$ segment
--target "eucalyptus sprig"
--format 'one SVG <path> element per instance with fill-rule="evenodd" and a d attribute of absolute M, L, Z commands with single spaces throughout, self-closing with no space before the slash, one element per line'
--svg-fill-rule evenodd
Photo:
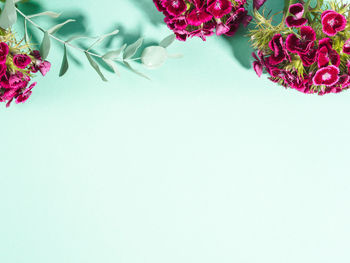
<path fill-rule="evenodd" d="M 5 30 L 11 28 L 17 21 L 17 13 L 24 18 L 24 40 L 29 44 L 29 37 L 27 28 L 29 24 L 43 33 L 43 37 L 40 46 L 40 53 L 43 59 L 47 58 L 51 50 L 51 40 L 57 41 L 63 45 L 63 56 L 59 76 L 63 76 L 69 69 L 69 60 L 68 58 L 69 48 L 75 49 L 83 53 L 91 66 L 97 73 L 103 81 L 107 81 L 98 63 L 102 60 L 114 73 L 119 74 L 117 63 L 123 64 L 133 72 L 145 78 L 150 79 L 145 75 L 138 71 L 131 66 L 131 62 L 139 60 L 146 67 L 151 69 L 159 67 L 165 62 L 167 58 L 180 57 L 176 55 L 174 56 L 168 55 L 166 48 L 172 44 L 175 39 L 175 35 L 171 35 L 162 40 L 159 45 L 151 46 L 144 49 L 140 57 L 136 57 L 140 50 L 143 44 L 143 39 L 142 37 L 132 44 L 124 44 L 118 49 L 109 51 L 103 54 L 98 53 L 92 50 L 109 37 L 116 36 L 119 32 L 118 28 L 111 33 L 96 37 L 80 35 L 73 36 L 66 40 L 61 39 L 55 35 L 62 27 L 69 23 L 76 22 L 71 18 L 62 23 L 56 25 L 49 29 L 45 29 L 34 21 L 37 17 L 47 16 L 53 18 L 58 18 L 60 14 L 49 11 L 31 15 L 24 14 L 15 4 L 22 0 L 1 0 L 5 3 L 0 15 L 0 28 Z M 73 44 L 74 41 L 83 39 L 92 39 L 93 41 L 86 50 Z"/>

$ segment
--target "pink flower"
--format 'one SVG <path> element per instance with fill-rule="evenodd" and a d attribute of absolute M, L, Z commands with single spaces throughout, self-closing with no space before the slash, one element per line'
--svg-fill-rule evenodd
<path fill-rule="evenodd" d="M 323 85 L 327 86 L 331 86 L 337 83 L 339 79 L 339 69 L 335 66 L 331 65 L 320 69 L 317 71 L 313 79 L 313 84 L 319 86 Z"/>
<path fill-rule="evenodd" d="M 28 55 L 22 54 L 18 54 L 13 57 L 13 61 L 16 67 L 23 69 L 24 69 L 31 63 L 31 59 Z"/>
<path fill-rule="evenodd" d="M 42 61 L 44 62 L 40 63 L 39 68 L 39 70 L 43 76 L 44 76 L 49 72 L 51 67 L 51 63 L 47 61 Z"/>
<path fill-rule="evenodd" d="M 307 67 L 311 66 L 312 65 L 316 62 L 317 52 L 318 50 L 315 48 L 311 48 L 308 53 L 304 54 L 300 53 L 298 53 L 302 61 L 304 66 Z"/>
<path fill-rule="evenodd" d="M 292 53 L 303 54 L 307 54 L 314 45 L 314 41 L 316 40 L 316 34 L 314 30 L 310 27 L 308 26 L 304 26 L 300 28 L 300 33 L 301 39 L 298 38 L 295 34 L 291 34 L 287 36 L 286 43 L 286 47 L 288 51 Z"/>
<path fill-rule="evenodd" d="M 345 41 L 343 48 L 343 53 L 350 55 L 350 39 L 346 40 L 348 41 Z"/>
<path fill-rule="evenodd" d="M 187 8 L 186 4 L 184 0 L 165 0 L 162 5 L 164 6 L 166 10 L 170 15 L 177 16 L 178 16 L 183 13 L 187 10 Z"/>
<path fill-rule="evenodd" d="M 322 21 L 323 31 L 326 35 L 330 36 L 334 36 L 339 32 L 344 30 L 346 26 L 347 22 L 346 18 L 342 15 L 336 12 L 331 10 L 326 10 L 322 15 Z"/>
<path fill-rule="evenodd" d="M 289 11 L 293 16 L 288 16 L 285 21 L 287 26 L 290 27 L 300 27 L 305 25 L 308 21 L 306 18 L 303 18 L 304 10 L 303 5 L 299 3 L 291 5 L 290 4 Z"/>
<path fill-rule="evenodd" d="M 8 81 L 10 88 L 15 89 L 20 89 L 25 88 L 30 80 L 28 77 L 24 76 L 24 74 L 22 72 L 18 71 L 17 72 L 9 77 Z"/>
<path fill-rule="evenodd" d="M 6 63 L 7 57 L 7 56 L 9 53 L 9 49 L 8 45 L 4 42 L 1 42 L 0 45 L 0 64 Z"/>
<path fill-rule="evenodd" d="M 22 103 L 23 103 L 28 100 L 28 99 L 31 95 L 32 93 L 32 89 L 36 86 L 37 82 L 35 82 L 33 83 L 19 95 L 18 96 L 15 101 L 17 104 Z"/>
<path fill-rule="evenodd" d="M 208 5 L 207 11 L 211 14 L 216 18 L 218 19 L 230 13 L 232 9 L 232 3 L 228 0 L 208 0 L 209 4 Z"/>
<path fill-rule="evenodd" d="M 212 19 L 212 15 L 211 15 L 204 10 L 202 9 L 193 9 L 187 16 L 187 20 L 188 24 L 195 26 L 199 26 L 205 23 L 210 21 Z"/>
<path fill-rule="evenodd" d="M 318 61 L 318 66 L 319 68 L 324 67 L 329 65 L 329 62 L 337 67 L 339 67 L 340 63 L 340 56 L 332 47 L 332 40 L 328 38 L 324 38 L 319 41 Z"/>
<path fill-rule="evenodd" d="M 282 35 L 280 34 L 276 34 L 269 43 L 269 46 L 273 53 L 274 54 L 269 57 L 269 63 L 272 65 L 276 65 L 280 63 L 286 59 L 287 58 L 283 41 Z"/>
<path fill-rule="evenodd" d="M 39 51 L 35 50 L 33 51 L 32 51 L 31 55 L 35 57 L 36 61 L 34 61 L 34 65 L 31 70 L 31 71 L 35 73 L 39 70 L 44 77 L 49 71 L 51 67 L 51 63 L 47 61 L 43 61 L 40 55 Z"/>

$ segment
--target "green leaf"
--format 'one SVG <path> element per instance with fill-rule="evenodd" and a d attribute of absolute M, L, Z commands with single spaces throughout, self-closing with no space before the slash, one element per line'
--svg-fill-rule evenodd
<path fill-rule="evenodd" d="M 48 30 L 49 34 L 54 34 L 59 31 L 62 27 L 68 23 L 74 22 L 76 21 L 72 19 L 68 19 L 68 20 L 62 23 L 55 26 Z"/>
<path fill-rule="evenodd" d="M 51 45 L 50 37 L 48 32 L 46 31 L 44 34 L 44 35 L 40 48 L 40 54 L 43 60 L 45 60 L 48 56 L 50 51 Z"/>
<path fill-rule="evenodd" d="M 30 42 L 29 41 L 28 33 L 27 26 L 27 21 L 28 20 L 24 19 L 24 38 L 26 43 Z"/>
<path fill-rule="evenodd" d="M 141 46 L 143 42 L 143 38 L 138 39 L 135 43 L 134 43 L 128 46 L 125 50 L 123 57 L 124 60 L 126 60 L 133 57 Z"/>
<path fill-rule="evenodd" d="M 115 30 L 112 32 L 101 36 L 86 50 L 88 51 L 90 50 L 95 46 L 99 44 L 103 41 L 108 37 L 113 36 L 119 33 L 119 30 Z"/>
<path fill-rule="evenodd" d="M 109 59 L 114 60 L 112 59 L 117 59 L 120 55 L 125 49 L 127 45 L 125 43 L 120 49 L 113 51 L 108 52 L 104 55 L 103 56 L 102 58 L 105 59 Z"/>
<path fill-rule="evenodd" d="M 14 0 L 7 0 L 5 3 L 5 4 L 0 16 L 0 27 L 4 29 L 10 28 L 10 27 L 16 23 L 17 19 L 17 13 Z"/>
<path fill-rule="evenodd" d="M 62 77 L 67 71 L 69 67 L 67 52 L 67 48 L 65 43 L 64 46 L 64 53 L 62 62 L 60 70 L 59 77 Z"/>
<path fill-rule="evenodd" d="M 85 52 L 85 54 L 90 64 L 98 74 L 101 78 L 102 80 L 106 82 L 107 80 L 104 76 L 100 69 L 100 67 L 98 65 L 93 59 L 89 53 Z"/>
<path fill-rule="evenodd" d="M 138 71 L 133 68 L 132 67 L 127 61 L 123 61 L 123 62 L 131 71 L 140 76 L 146 79 L 150 80 L 151 79 L 142 73 Z"/>
<path fill-rule="evenodd" d="M 175 40 L 176 38 L 175 34 L 172 34 L 165 38 L 160 42 L 160 46 L 166 48 L 172 44 Z"/>
<path fill-rule="evenodd" d="M 76 35 L 71 37 L 65 42 L 67 43 L 80 39 L 95 39 L 98 37 L 92 37 L 81 35 Z"/>
<path fill-rule="evenodd" d="M 120 76 L 120 74 L 114 61 L 110 59 L 103 59 L 105 58 L 101 59 L 113 70 L 113 72 L 119 76 Z"/>
<path fill-rule="evenodd" d="M 61 14 L 49 11 L 45 11 L 47 12 L 42 12 L 37 14 L 29 15 L 28 18 L 33 18 L 43 16 L 48 16 L 52 18 L 58 18 Z"/>

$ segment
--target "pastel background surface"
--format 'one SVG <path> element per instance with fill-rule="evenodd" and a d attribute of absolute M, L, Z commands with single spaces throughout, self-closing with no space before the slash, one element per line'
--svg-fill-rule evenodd
<path fill-rule="evenodd" d="M 175 44 L 169 51 L 184 54 L 184 59 L 168 61 L 162 69 L 146 73 L 153 79 L 149 82 L 121 69 L 122 79 L 107 73 L 110 82 L 104 85 L 85 62 L 83 68 L 71 63 L 71 71 L 63 78 L 57 79 L 61 52 L 54 52 L 49 59 L 56 64 L 47 78 L 41 79 L 31 99 L 26 104 L 0 110 L 2 144 L 0 148 L 0 262 L 5 263 L 113 263 L 186 263 L 201 262 L 274 263 L 349 262 L 350 225 L 349 198 L 349 124 L 350 92 L 322 97 L 304 95 L 277 87 L 266 80 L 257 78 L 245 56 L 249 52 L 243 38 L 229 41 L 213 37 L 206 43 L 196 40 Z M 47 1 L 41 0 L 42 8 L 49 10 L 57 10 L 82 20 L 90 34 L 106 33 L 116 26 L 121 28 L 121 37 L 133 42 L 139 34 L 144 35 L 150 44 L 170 34 L 147 0 L 89 0 L 81 1 L 55 0 Z M 282 3 L 274 3 L 275 12 L 281 7 Z M 151 17 L 147 15 L 147 10 L 153 10 Z M 75 56 L 84 59 L 80 54 L 73 52 Z"/>

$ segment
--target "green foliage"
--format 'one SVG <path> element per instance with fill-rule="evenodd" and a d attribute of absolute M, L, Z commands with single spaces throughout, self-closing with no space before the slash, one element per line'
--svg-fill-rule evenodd
<path fill-rule="evenodd" d="M 107 81 L 99 65 L 100 61 L 104 63 L 115 73 L 119 75 L 117 64 L 123 64 L 133 72 L 143 77 L 148 79 L 147 76 L 133 68 L 131 63 L 135 61 L 155 61 L 154 67 L 150 67 L 149 64 L 143 66 L 150 68 L 155 68 L 163 64 L 167 57 L 171 56 L 162 57 L 161 61 L 159 60 L 160 56 L 160 52 L 142 52 L 143 42 L 143 38 L 138 39 L 137 41 L 131 44 L 124 43 L 120 48 L 110 50 L 101 55 L 93 50 L 108 37 L 113 37 L 119 33 L 119 29 L 99 37 L 93 37 L 82 35 L 73 36 L 66 40 L 63 40 L 54 35 L 68 23 L 76 22 L 70 18 L 62 23 L 56 25 L 49 29 L 44 29 L 34 21 L 37 18 L 44 16 L 50 17 L 54 19 L 61 17 L 59 13 L 48 11 L 28 16 L 15 7 L 16 2 L 26 3 L 29 0 L 0 0 L 2 2 L 6 2 L 0 16 L 0 26 L 4 29 L 9 28 L 17 22 L 17 13 L 24 18 L 24 39 L 28 46 L 32 46 L 28 32 L 28 28 L 29 24 L 42 32 L 43 36 L 40 46 L 40 53 L 43 59 L 47 59 L 51 50 L 51 40 L 57 41 L 63 44 L 63 56 L 59 76 L 63 76 L 68 72 L 69 64 L 68 49 L 73 48 L 84 53 L 90 65 L 97 73 L 103 81 Z M 173 43 L 175 39 L 175 35 L 171 35 L 162 40 L 156 50 L 164 50 Z M 71 43 L 74 41 L 81 40 L 88 40 L 90 39 L 94 40 L 86 49 Z M 136 57 L 137 54 L 146 54 L 148 58 Z"/>

